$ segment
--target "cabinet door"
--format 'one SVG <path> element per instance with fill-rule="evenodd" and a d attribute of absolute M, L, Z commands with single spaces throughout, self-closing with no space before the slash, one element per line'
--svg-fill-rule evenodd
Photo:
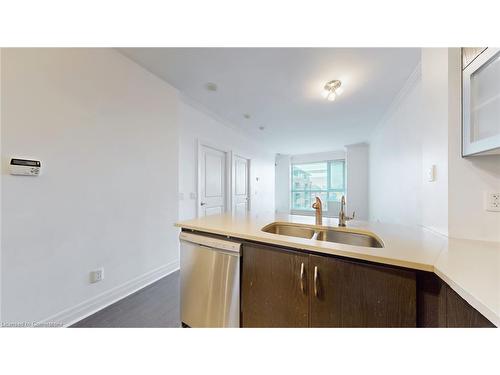
<path fill-rule="evenodd" d="M 447 326 L 446 319 L 446 302 L 447 286 L 435 273 L 421 271 L 417 273 L 417 327 L 434 328 L 443 328 Z"/>
<path fill-rule="evenodd" d="M 307 281 L 308 255 L 262 245 L 246 244 L 243 246 L 242 263 L 241 290 L 241 327 L 307 327 L 309 323 L 308 311 L 309 301 Z"/>
<path fill-rule="evenodd" d="M 446 286 L 447 290 L 446 298 L 447 314 L 447 326 L 455 328 L 474 328 L 495 327 L 492 323 L 470 305 L 454 291 L 448 286 Z"/>
<path fill-rule="evenodd" d="M 464 69 L 482 52 L 487 48 L 485 47 L 469 47 L 467 48 L 462 48 L 462 69 Z"/>
<path fill-rule="evenodd" d="M 487 48 L 464 69 L 462 82 L 463 86 L 462 95 L 462 117 L 463 156 L 485 153 L 500 154 L 500 48 Z"/>
<path fill-rule="evenodd" d="M 335 258 L 319 256 L 310 256 L 310 277 L 309 281 L 311 297 L 310 317 L 311 327 L 416 327 L 416 272 L 368 264 L 352 262 Z"/>

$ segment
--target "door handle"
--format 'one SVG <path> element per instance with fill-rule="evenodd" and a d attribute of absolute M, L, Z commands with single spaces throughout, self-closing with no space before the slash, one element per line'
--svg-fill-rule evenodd
<path fill-rule="evenodd" d="M 206 202 L 200 202 L 201 207 L 202 206 L 206 205 Z"/>
<path fill-rule="evenodd" d="M 317 298 L 318 294 L 318 268 L 316 265 L 314 268 L 314 294 Z"/>
<path fill-rule="evenodd" d="M 304 280 L 304 267 L 305 269 L 304 263 L 301 263 L 300 278 L 300 285 L 302 293 L 306 292 L 305 291 Z"/>

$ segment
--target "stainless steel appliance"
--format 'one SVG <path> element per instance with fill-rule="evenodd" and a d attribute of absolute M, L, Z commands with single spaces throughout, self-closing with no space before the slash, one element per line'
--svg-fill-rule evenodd
<path fill-rule="evenodd" d="M 181 317 L 182 323 L 190 327 L 239 327 L 240 303 L 239 297 L 240 287 L 240 266 L 239 261 L 241 244 L 236 242 L 181 231 L 180 238 L 181 245 L 180 256 L 181 288 Z"/>

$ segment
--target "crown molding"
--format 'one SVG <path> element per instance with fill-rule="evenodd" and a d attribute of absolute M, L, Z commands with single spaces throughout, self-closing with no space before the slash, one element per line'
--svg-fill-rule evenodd
<path fill-rule="evenodd" d="M 271 154 L 275 154 L 277 152 L 265 144 L 261 143 L 256 140 L 256 134 L 253 134 L 244 130 L 240 127 L 231 122 L 228 121 L 205 106 L 196 100 L 185 94 L 181 91 L 179 91 L 179 97 L 182 103 L 202 113 L 218 123 L 232 130 L 245 139 L 251 143 L 256 147 L 263 149 Z"/>
<path fill-rule="evenodd" d="M 392 117 L 401 104 L 406 98 L 411 91 L 417 84 L 421 80 L 422 74 L 422 67 L 420 60 L 401 88 L 392 101 L 386 112 L 384 114 L 381 119 L 375 127 L 371 134 L 371 136 L 377 133 L 382 126 Z"/>

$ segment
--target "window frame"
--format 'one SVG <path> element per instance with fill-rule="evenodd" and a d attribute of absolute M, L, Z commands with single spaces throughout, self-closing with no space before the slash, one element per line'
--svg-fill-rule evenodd
<path fill-rule="evenodd" d="M 290 168 L 290 192 L 289 190 L 290 197 L 289 210 L 292 215 L 302 215 L 313 216 L 315 211 L 311 207 L 307 209 L 297 209 L 293 208 L 293 197 L 294 193 L 327 193 L 325 194 L 334 193 L 343 192 L 344 195 L 347 195 L 347 168 L 346 157 L 340 158 L 323 160 L 303 162 L 291 163 Z M 321 190 L 316 189 L 307 190 L 303 189 L 295 190 L 293 182 L 294 182 L 293 177 L 294 166 L 308 164 L 317 164 L 320 163 L 327 163 L 327 190 Z M 330 188 L 331 182 L 331 163 L 341 161 L 342 161 L 343 169 L 343 189 L 334 189 Z M 323 212 L 328 214 L 328 207 L 325 201 L 326 207 Z M 334 213 L 329 217 L 336 217 L 339 213 Z"/>

